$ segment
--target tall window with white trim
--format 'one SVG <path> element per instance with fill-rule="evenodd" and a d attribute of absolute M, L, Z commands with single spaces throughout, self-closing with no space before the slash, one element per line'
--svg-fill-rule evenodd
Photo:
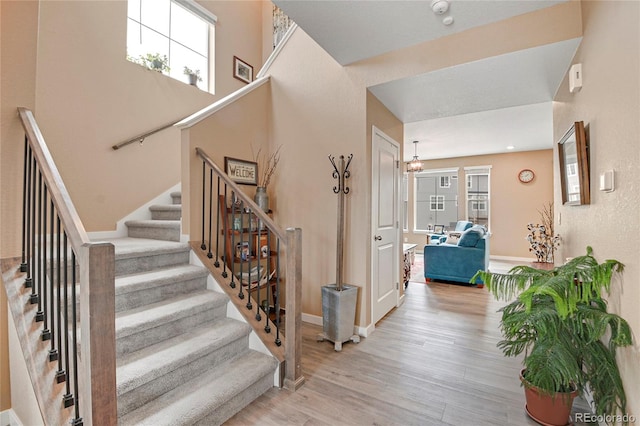
<path fill-rule="evenodd" d="M 475 224 L 485 225 L 488 229 L 490 221 L 490 165 L 483 167 L 473 167 L 465 168 L 466 182 L 467 180 L 466 189 L 466 207 L 467 219 Z"/>
<path fill-rule="evenodd" d="M 429 170 L 413 174 L 415 180 L 414 183 L 414 232 L 427 232 L 436 225 L 443 225 L 447 228 L 453 227 L 458 219 L 458 205 L 457 201 L 458 191 L 458 173 L 457 169 L 447 169 L 445 170 Z"/>
<path fill-rule="evenodd" d="M 128 0 L 127 41 L 127 56 L 131 61 L 136 62 L 189 84 L 190 80 L 189 74 L 197 74 L 197 86 L 204 89 L 215 87 L 209 71 L 214 69 L 210 59 L 214 57 L 210 49 L 213 45 L 214 27 L 216 16 L 193 0 Z"/>

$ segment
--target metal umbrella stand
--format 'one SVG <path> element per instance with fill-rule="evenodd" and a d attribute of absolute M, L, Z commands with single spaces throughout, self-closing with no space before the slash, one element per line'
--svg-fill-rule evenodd
<path fill-rule="evenodd" d="M 323 333 L 317 336 L 318 341 L 328 340 L 334 342 L 334 350 L 341 351 L 343 342 L 352 341 L 356 343 L 360 342 L 360 336 L 354 333 L 358 287 L 343 283 L 344 217 L 344 197 L 351 191 L 345 184 L 345 180 L 350 177 L 349 166 L 354 154 L 350 154 L 345 165 L 345 156 L 339 156 L 339 165 L 336 165 L 335 157 L 328 156 L 334 168 L 333 177 L 338 180 L 338 184 L 332 189 L 338 196 L 338 210 L 336 274 L 336 283 L 327 285 L 322 287 Z"/>

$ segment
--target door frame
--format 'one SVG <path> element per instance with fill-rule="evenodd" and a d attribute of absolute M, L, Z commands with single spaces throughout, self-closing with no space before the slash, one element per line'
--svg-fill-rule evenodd
<path fill-rule="evenodd" d="M 373 264 L 375 246 L 373 239 L 375 234 L 374 223 L 373 180 L 375 171 L 374 166 L 374 146 L 376 133 L 387 140 L 398 149 L 398 158 L 396 164 L 397 175 L 396 190 L 396 227 L 395 238 L 398 251 L 397 256 L 395 256 L 394 273 L 396 280 L 396 287 L 395 291 L 396 295 L 396 307 L 400 306 L 401 302 L 400 289 L 400 259 L 402 251 L 402 246 L 400 222 L 401 200 L 401 189 L 402 181 L 400 171 L 400 166 L 402 154 L 401 145 L 396 140 L 385 133 L 374 125 L 372 125 L 371 140 L 371 180 L 370 193 L 371 195 L 369 236 L 370 250 L 369 256 L 370 260 L 370 310 L 371 320 L 370 331 L 375 330 L 375 325 L 373 312 L 375 300 L 373 288 L 374 279 L 373 278 L 378 266 Z"/>

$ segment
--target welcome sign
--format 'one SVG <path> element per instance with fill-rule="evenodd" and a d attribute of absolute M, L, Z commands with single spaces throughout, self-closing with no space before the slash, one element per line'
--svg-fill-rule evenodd
<path fill-rule="evenodd" d="M 257 185 L 258 167 L 256 162 L 247 161 L 224 156 L 225 166 L 225 171 L 227 174 L 235 183 L 249 185 Z"/>

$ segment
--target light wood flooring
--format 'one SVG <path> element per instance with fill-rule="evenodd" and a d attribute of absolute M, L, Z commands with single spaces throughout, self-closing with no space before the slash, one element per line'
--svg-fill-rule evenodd
<path fill-rule="evenodd" d="M 520 359 L 505 358 L 495 345 L 500 338 L 498 309 L 505 303 L 493 300 L 486 290 L 462 285 L 409 282 L 404 304 L 391 312 L 377 324 L 374 332 L 358 344 L 344 343 L 342 352 L 335 352 L 331 342 L 316 342 L 316 335 L 323 330 L 319 326 L 303 323 L 303 347 L 302 366 L 306 382 L 296 393 L 273 388 L 228 421 L 227 425 L 490 425 L 537 425 L 524 412 L 524 396 L 518 378 Z"/>

